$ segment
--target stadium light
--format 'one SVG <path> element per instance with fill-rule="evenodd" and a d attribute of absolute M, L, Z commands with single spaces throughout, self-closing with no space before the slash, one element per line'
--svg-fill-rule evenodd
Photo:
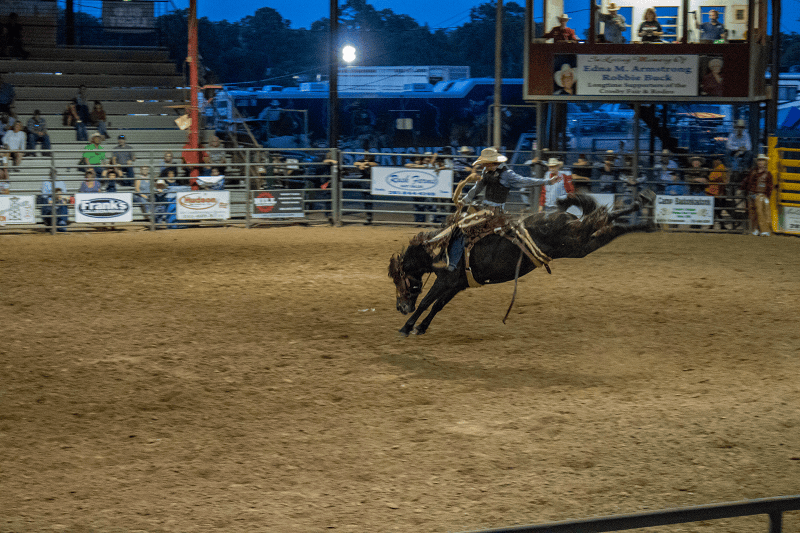
<path fill-rule="evenodd" d="M 347 45 L 342 48 L 342 60 L 349 64 L 356 60 L 356 48 L 350 45 Z"/>

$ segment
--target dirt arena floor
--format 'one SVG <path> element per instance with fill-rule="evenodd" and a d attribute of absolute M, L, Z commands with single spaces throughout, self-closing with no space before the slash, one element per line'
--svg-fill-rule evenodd
<path fill-rule="evenodd" d="M 584 259 L 554 261 L 552 276 L 537 270 L 521 280 L 516 303 L 506 324 L 501 324 L 514 284 L 472 289 L 457 296 L 433 322 L 427 335 L 401 338 L 396 331 L 406 319 L 397 313 L 387 263 L 416 230 L 407 228 L 350 226 L 199 229 L 0 236 L 0 532 L 15 532 L 454 532 L 800 493 L 800 238 L 719 235 L 641 234 L 625 236 Z M 656 531 L 737 532 L 768 531 L 763 516 L 671 526 Z M 784 532 L 800 532 L 800 512 L 785 515 Z"/>

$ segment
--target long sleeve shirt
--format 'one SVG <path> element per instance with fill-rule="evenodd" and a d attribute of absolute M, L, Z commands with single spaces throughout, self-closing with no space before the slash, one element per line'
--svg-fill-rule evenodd
<path fill-rule="evenodd" d="M 729 151 L 734 152 L 739 150 L 750 151 L 752 148 L 751 140 L 748 132 L 742 131 L 740 136 L 735 133 L 730 134 L 726 142 L 726 149 Z"/>

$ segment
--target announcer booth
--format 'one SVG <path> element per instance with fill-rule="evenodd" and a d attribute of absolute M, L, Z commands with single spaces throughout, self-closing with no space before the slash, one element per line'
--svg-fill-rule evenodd
<path fill-rule="evenodd" d="M 768 8 L 766 0 L 693 0 L 659 0 L 655 3 L 638 0 L 619 0 L 618 5 L 606 0 L 599 5 L 590 0 L 526 0 L 525 73 L 524 98 L 537 106 L 537 130 L 545 133 L 542 122 L 544 114 L 555 118 L 550 123 L 550 148 L 558 149 L 559 122 L 558 115 L 568 108 L 558 103 L 597 101 L 627 104 L 635 110 L 635 131 L 640 119 L 656 130 L 664 117 L 656 116 L 657 109 L 666 109 L 671 102 L 731 104 L 749 107 L 749 130 L 753 140 L 761 139 L 760 118 L 765 115 L 768 131 L 771 124 L 767 106 L 771 95 L 764 76 L 770 61 L 768 29 Z M 661 28 L 658 43 L 639 33 L 646 11 L 652 11 Z M 728 32 L 721 38 L 710 40 L 698 28 L 713 16 L 723 25 Z M 568 16 L 567 26 L 575 31 L 578 41 L 555 41 L 546 34 L 561 23 Z M 615 19 L 619 27 L 616 43 L 608 39 L 609 6 L 626 20 Z M 772 0 L 772 27 L 777 27 L 780 10 L 779 0 Z M 665 148 L 676 149 L 663 138 Z"/>

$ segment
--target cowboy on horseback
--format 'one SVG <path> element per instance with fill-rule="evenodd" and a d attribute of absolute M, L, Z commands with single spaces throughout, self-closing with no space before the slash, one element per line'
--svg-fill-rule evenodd
<path fill-rule="evenodd" d="M 523 188 L 551 184 L 558 181 L 558 177 L 539 178 L 522 176 L 514 172 L 505 163 L 508 159 L 499 153 L 495 148 L 491 147 L 482 150 L 481 155 L 473 164 L 473 172 L 463 181 L 458 186 L 454 195 L 454 203 L 461 208 L 474 202 L 475 198 L 480 192 L 485 192 L 478 210 L 458 221 L 456 225 L 462 229 L 486 221 L 504 219 L 504 207 L 512 187 Z M 450 271 L 454 271 L 463 254 L 465 247 L 465 238 L 463 231 L 457 238 L 453 240 L 449 249 L 447 264 L 436 264 Z M 461 192 L 466 183 L 478 181 L 468 194 L 462 197 Z M 453 231 L 452 227 L 446 230 L 448 234 Z M 441 236 L 446 237 L 444 231 Z M 432 241 L 438 240 L 436 236 Z"/>

